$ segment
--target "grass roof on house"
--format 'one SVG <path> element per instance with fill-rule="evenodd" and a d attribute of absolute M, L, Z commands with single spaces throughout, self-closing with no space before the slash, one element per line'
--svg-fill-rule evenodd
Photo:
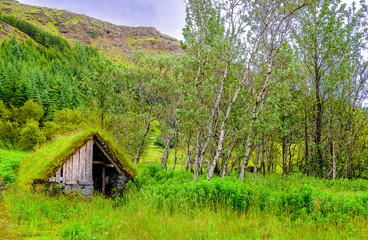
<path fill-rule="evenodd" d="M 23 160 L 20 166 L 17 179 L 17 182 L 20 187 L 29 188 L 35 180 L 40 180 L 47 181 L 69 158 L 72 155 L 80 149 L 89 139 L 95 135 L 103 139 L 105 144 L 109 149 L 109 150 L 119 162 L 122 166 L 124 170 L 131 178 L 135 178 L 137 174 L 137 170 L 126 155 L 118 148 L 112 138 L 100 131 L 94 130 L 88 130 L 79 132 L 65 136 L 62 136 L 43 146 L 27 157 Z"/>

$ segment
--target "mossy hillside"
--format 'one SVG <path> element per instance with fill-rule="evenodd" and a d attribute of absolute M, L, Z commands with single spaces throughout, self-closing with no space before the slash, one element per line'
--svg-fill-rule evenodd
<path fill-rule="evenodd" d="M 34 153 L 24 159 L 20 166 L 19 172 L 17 180 L 18 186 L 25 189 L 29 189 L 34 180 L 37 179 L 46 180 L 53 175 L 56 170 L 65 162 L 69 159 L 70 155 L 74 154 L 82 146 L 94 135 L 96 134 L 102 137 L 105 141 L 106 145 L 119 161 L 127 172 L 134 178 L 137 174 L 137 170 L 121 150 L 119 150 L 109 136 L 109 135 L 103 132 L 90 129 L 69 135 L 59 137 L 48 144 L 43 146 Z"/>
<path fill-rule="evenodd" d="M 20 41 L 23 41 L 30 40 L 32 39 L 21 31 L 6 23 L 2 21 L 0 21 L 0 42 L 2 42 L 5 40 L 9 40 L 14 37 Z"/>
<path fill-rule="evenodd" d="M 152 54 L 168 54 L 177 53 L 182 51 L 179 42 L 175 39 L 162 34 L 153 28 L 119 26 L 93 18 L 84 15 L 72 13 L 67 11 L 27 5 L 12 1 L 7 0 L 0 3 L 0 12 L 9 15 L 28 21 L 44 31 L 64 37 L 71 43 L 81 42 L 84 44 L 99 48 L 107 57 L 116 62 L 123 64 L 130 63 L 128 56 L 132 50 L 138 47 L 142 47 Z"/>

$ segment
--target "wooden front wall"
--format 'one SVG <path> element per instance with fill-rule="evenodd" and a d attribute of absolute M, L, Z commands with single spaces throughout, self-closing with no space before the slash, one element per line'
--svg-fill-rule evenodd
<path fill-rule="evenodd" d="M 63 164 L 60 169 L 56 172 L 54 176 L 49 179 L 49 182 L 66 183 L 72 181 L 77 181 L 80 183 L 92 183 L 93 179 L 92 178 L 92 172 L 93 150 L 93 137 L 85 144 L 74 154 L 70 158 L 70 159 Z"/>

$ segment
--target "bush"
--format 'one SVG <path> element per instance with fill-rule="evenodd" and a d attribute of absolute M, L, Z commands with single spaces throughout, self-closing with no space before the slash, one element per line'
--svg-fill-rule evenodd
<path fill-rule="evenodd" d="M 22 152 L 5 150 L 0 149 L 0 176 L 6 184 L 10 184 L 14 182 L 15 182 L 16 176 L 16 172 L 18 168 L 21 161 L 27 154 Z"/>
<path fill-rule="evenodd" d="M 19 129 L 19 125 L 17 122 L 3 121 L 0 120 L 0 139 L 5 147 L 8 149 L 13 148 L 16 144 L 19 138 L 20 131 Z"/>
<path fill-rule="evenodd" d="M 38 123 L 35 121 L 31 121 L 26 124 L 26 126 L 21 131 L 20 141 L 19 142 L 21 149 L 26 150 L 30 150 L 34 149 L 34 147 L 43 143 L 46 141 L 46 138 L 39 128 Z"/>
<path fill-rule="evenodd" d="M 19 108 L 19 116 L 18 121 L 22 124 L 26 123 L 27 121 L 32 120 L 38 122 L 43 117 L 44 113 L 44 111 L 40 105 L 34 102 L 32 101 L 34 100 L 29 100 L 25 102 L 23 106 Z"/>

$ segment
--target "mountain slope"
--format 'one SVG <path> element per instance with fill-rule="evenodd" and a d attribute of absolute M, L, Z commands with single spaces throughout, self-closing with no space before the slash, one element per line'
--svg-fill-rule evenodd
<path fill-rule="evenodd" d="M 176 39 L 161 33 L 152 27 L 136 27 L 120 26 L 93 18 L 85 15 L 77 14 L 67 11 L 27 5 L 10 0 L 2 0 L 0 3 L 0 12 L 4 14 L 13 16 L 30 22 L 41 29 L 45 31 L 65 37 L 69 42 L 74 43 L 78 41 L 83 44 L 93 46 L 99 49 L 109 58 L 117 62 L 128 62 L 127 57 L 134 48 L 143 47 L 148 52 L 161 54 L 174 53 L 178 53 L 182 51 L 179 43 Z M 0 39 L 5 39 L 15 35 L 20 40 L 28 38 L 25 35 L 3 22 L 0 22 Z"/>

